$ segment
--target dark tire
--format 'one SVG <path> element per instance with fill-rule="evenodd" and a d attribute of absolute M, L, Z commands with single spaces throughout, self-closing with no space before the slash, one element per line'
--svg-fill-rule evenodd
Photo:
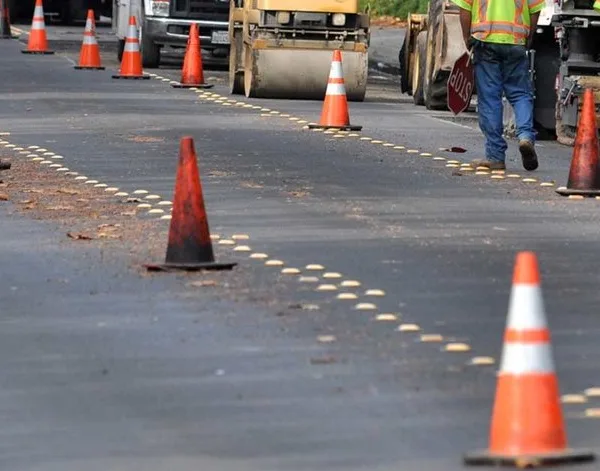
<path fill-rule="evenodd" d="M 124 50 L 125 44 L 125 39 L 119 39 L 118 42 L 117 54 L 119 62 L 121 62 L 123 57 Z"/>
<path fill-rule="evenodd" d="M 412 90 L 410 89 L 410 85 L 408 71 L 408 67 L 406 55 L 406 47 L 407 39 L 408 35 L 406 35 L 399 52 L 399 62 L 400 88 L 402 93 L 406 93 L 411 94 Z"/>
<path fill-rule="evenodd" d="M 422 106 L 425 104 L 424 95 L 424 80 L 426 68 L 427 35 L 427 31 L 423 31 L 418 34 L 416 44 L 416 53 L 413 74 L 413 100 L 415 105 Z"/>
<path fill-rule="evenodd" d="M 424 79 L 424 98 L 426 109 L 435 110 L 447 110 L 447 82 L 450 75 L 446 72 L 439 71 L 434 78 L 434 62 L 435 50 L 434 43 L 444 19 L 443 0 L 431 0 L 429 4 L 427 40 L 428 51 L 427 52 L 427 64 Z"/>
<path fill-rule="evenodd" d="M 242 67 L 242 55 L 244 47 L 242 29 L 234 31 L 231 43 L 230 52 L 229 78 L 230 93 L 236 95 L 244 94 L 245 90 L 244 77 L 244 71 Z"/>
<path fill-rule="evenodd" d="M 140 43 L 141 50 L 142 64 L 144 68 L 158 68 L 160 65 L 160 47 L 153 42 L 151 37 L 148 37 L 144 32 L 145 27 L 142 27 L 141 33 L 141 45 Z"/>

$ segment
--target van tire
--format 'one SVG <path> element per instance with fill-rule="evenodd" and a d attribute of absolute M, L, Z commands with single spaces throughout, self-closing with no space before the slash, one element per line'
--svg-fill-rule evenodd
<path fill-rule="evenodd" d="M 141 33 L 141 50 L 142 64 L 144 68 L 158 68 L 160 64 L 160 46 L 156 45 L 152 40 L 152 38 L 147 36 L 144 32 L 144 28 L 142 28 Z"/>

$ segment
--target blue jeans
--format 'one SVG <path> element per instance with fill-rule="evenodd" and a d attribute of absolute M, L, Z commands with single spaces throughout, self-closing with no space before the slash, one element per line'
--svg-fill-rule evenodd
<path fill-rule="evenodd" d="M 504 162 L 507 144 L 503 136 L 503 107 L 502 98 L 503 92 L 514 110 L 518 138 L 535 142 L 533 123 L 533 104 L 534 100 L 532 84 L 529 75 L 529 64 L 525 46 L 487 43 L 476 40 L 474 51 L 474 60 L 475 78 L 478 102 L 479 124 L 486 139 L 485 151 L 487 160 Z"/>

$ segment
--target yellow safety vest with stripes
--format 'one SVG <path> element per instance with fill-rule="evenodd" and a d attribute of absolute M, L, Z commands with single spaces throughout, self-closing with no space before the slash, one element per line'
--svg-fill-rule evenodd
<path fill-rule="evenodd" d="M 596 0 L 593 6 L 594 9 L 600 12 L 600 0 Z"/>
<path fill-rule="evenodd" d="M 526 44 L 530 29 L 530 17 L 544 8 L 546 0 L 450 0 L 461 8 L 470 12 L 472 17 L 471 36 L 480 41 L 503 44 L 522 45 Z M 598 4 L 600 0 L 595 0 Z"/>

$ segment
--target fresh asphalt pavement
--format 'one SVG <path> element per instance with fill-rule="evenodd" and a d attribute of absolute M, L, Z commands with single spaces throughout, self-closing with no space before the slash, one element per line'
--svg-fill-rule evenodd
<path fill-rule="evenodd" d="M 220 234 L 246 233 L 251 247 L 319 279 L 318 284 L 302 282 L 242 253 L 218 246 L 220 258 L 233 258 L 242 265 L 235 273 L 218 275 L 252 293 L 238 298 L 237 290 L 193 291 L 180 276 L 141 277 L 128 258 L 127 247 L 112 254 L 55 243 L 54 225 L 6 213 L 1 218 L 7 243 L 0 250 L 5 269 L 2 274 L 3 321 L 1 410 L 5 422 L 1 460 L 3 469 L 25 470 L 126 469 L 350 469 L 459 470 L 462 452 L 485 447 L 514 256 L 519 249 L 538 252 L 562 393 L 576 393 L 599 385 L 596 259 L 598 231 L 597 201 L 562 200 L 548 184 L 566 178 L 570 150 L 544 141 L 541 169 L 528 176 L 520 169 L 513 144 L 509 171 L 520 176 L 504 179 L 458 171 L 447 159 L 467 160 L 480 155 L 482 140 L 470 117 L 458 123 L 446 113 L 432 113 L 412 106 L 389 77 L 373 77 L 366 103 L 351 103 L 352 121 L 365 127 L 358 137 L 311 132 L 289 118 L 318 119 L 320 102 L 237 99 L 237 104 L 171 88 L 167 80 L 119 81 L 111 79 L 115 58 L 104 57 L 109 71 L 76 73 L 72 67 L 77 51 L 66 47 L 54 56 L 23 56 L 17 41 L 2 42 L 0 129 L 13 146 L 42 146 L 62 156 L 68 169 L 130 193 L 139 188 L 171 200 L 179 139 L 185 134 L 195 137 L 211 227 Z M 592 396 L 586 404 L 564 405 L 571 445 L 599 449 L 598 423 L 584 412 L 597 406 Z M 216 93 L 228 98 L 224 71 L 206 71 Z M 473 356 L 493 356 L 497 365 L 484 367 L 468 365 Z M 443 347 L 451 341 L 469 344 L 470 352 L 446 353 Z M 178 78 L 176 66 L 147 71 L 169 80 Z M 421 333 L 398 332 L 398 324 L 419 324 Z M 457 156 L 438 149 L 462 146 L 469 152 Z M 441 342 L 422 342 L 419 334 L 440 334 Z M 344 288 L 339 280 L 360 280 L 361 287 Z M 156 233 L 165 234 L 167 222 L 156 218 Z M 339 292 L 355 293 L 357 300 L 336 299 Z M 375 303 L 375 309 L 355 310 L 357 303 Z M 73 281 L 65 286 L 47 281 L 65 277 Z M 335 291 L 316 291 L 318 285 L 335 285 Z M 309 271 L 307 264 L 321 264 L 325 271 Z M 324 272 L 342 273 L 342 279 L 324 277 Z M 382 290 L 385 296 L 366 295 L 368 289 Z"/>

